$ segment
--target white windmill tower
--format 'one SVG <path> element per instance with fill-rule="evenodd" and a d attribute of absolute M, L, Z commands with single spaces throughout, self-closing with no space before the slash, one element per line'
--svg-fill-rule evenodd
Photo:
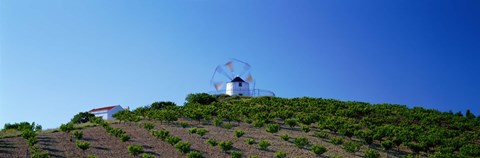
<path fill-rule="evenodd" d="M 255 89 L 255 82 L 250 72 L 250 65 L 247 63 L 236 59 L 232 59 L 224 64 L 217 66 L 211 80 L 211 84 L 213 85 L 217 92 L 223 91 L 223 87 L 226 83 L 224 94 L 230 95 L 249 96 L 254 96 L 253 91 L 251 91 Z M 253 87 L 249 87 L 252 85 L 253 83 Z"/>

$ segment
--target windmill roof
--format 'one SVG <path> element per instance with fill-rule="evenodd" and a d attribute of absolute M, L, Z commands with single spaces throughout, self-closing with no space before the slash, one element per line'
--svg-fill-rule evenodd
<path fill-rule="evenodd" d="M 231 82 L 246 82 L 244 80 L 239 77 L 235 77 Z"/>

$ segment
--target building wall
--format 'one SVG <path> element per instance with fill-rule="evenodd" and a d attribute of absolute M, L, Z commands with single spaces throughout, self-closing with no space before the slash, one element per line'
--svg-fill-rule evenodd
<path fill-rule="evenodd" d="M 114 114 L 119 111 L 124 110 L 121 106 L 118 106 L 108 111 L 108 120 L 110 120 L 115 119 L 111 116 Z"/>
<path fill-rule="evenodd" d="M 105 120 L 111 120 L 115 119 L 111 116 L 114 114 L 119 111 L 124 110 L 121 106 L 117 106 L 113 108 L 112 109 L 107 111 L 108 110 L 106 110 L 91 112 L 93 114 L 97 117 L 100 117 Z"/>
<path fill-rule="evenodd" d="M 250 96 L 249 83 L 247 82 L 228 82 L 226 86 L 226 94 L 229 95 L 237 95 L 246 96 Z M 241 83 L 241 87 L 240 85 Z"/>

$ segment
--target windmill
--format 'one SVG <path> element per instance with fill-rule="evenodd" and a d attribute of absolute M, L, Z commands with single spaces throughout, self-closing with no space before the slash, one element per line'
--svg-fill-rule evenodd
<path fill-rule="evenodd" d="M 272 92 L 264 90 L 255 89 L 255 80 L 251 72 L 251 66 L 247 63 L 237 59 L 232 58 L 224 64 L 221 64 L 216 67 L 212 77 L 210 83 L 215 89 L 217 94 L 237 95 L 242 96 L 259 96 L 261 92 L 267 92 L 266 94 L 269 96 L 274 96 L 276 95 Z"/>

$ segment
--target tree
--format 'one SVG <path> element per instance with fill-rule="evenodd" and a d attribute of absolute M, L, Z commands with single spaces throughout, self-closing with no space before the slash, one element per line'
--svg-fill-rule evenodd
<path fill-rule="evenodd" d="M 195 94 L 191 94 L 187 95 L 186 99 L 187 103 L 198 103 L 204 105 L 208 105 L 216 101 L 216 98 L 206 93 L 197 93 Z"/>
<path fill-rule="evenodd" d="M 70 122 L 74 123 L 75 124 L 85 123 L 90 121 L 91 118 L 95 117 L 95 115 L 89 112 L 81 112 L 75 115 L 74 116 L 71 120 Z"/>
<path fill-rule="evenodd" d="M 69 123 L 65 124 L 61 124 L 60 129 L 62 131 L 66 133 L 68 133 L 73 130 L 74 130 L 74 128 L 73 123 Z"/>
<path fill-rule="evenodd" d="M 158 110 L 162 110 L 166 108 L 167 107 L 171 106 L 175 106 L 177 105 L 173 102 L 167 101 L 163 101 L 159 102 L 155 102 L 150 105 L 150 108 L 153 109 Z"/>

